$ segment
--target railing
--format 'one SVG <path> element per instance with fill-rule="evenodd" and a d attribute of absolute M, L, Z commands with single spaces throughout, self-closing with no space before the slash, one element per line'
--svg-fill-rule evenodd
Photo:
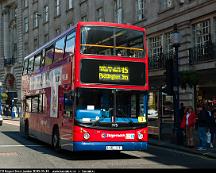
<path fill-rule="evenodd" d="M 9 66 L 14 64 L 15 63 L 15 59 L 13 58 L 6 58 L 8 59 L 4 59 L 4 66 Z"/>
<path fill-rule="evenodd" d="M 204 62 L 211 60 L 216 60 L 216 45 L 212 43 L 210 44 L 210 43 L 202 46 L 196 47 L 194 47 L 189 49 L 189 61 L 191 65 L 194 64 L 196 64 Z"/>
<path fill-rule="evenodd" d="M 173 58 L 173 52 L 165 54 L 163 53 L 157 56 L 149 56 L 149 70 L 156 70 L 165 69 L 166 65 L 166 60 L 169 59 Z"/>

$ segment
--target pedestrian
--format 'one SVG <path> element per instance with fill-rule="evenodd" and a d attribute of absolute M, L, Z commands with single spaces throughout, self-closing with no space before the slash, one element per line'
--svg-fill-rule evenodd
<path fill-rule="evenodd" d="M 194 112 L 192 107 L 190 105 L 187 110 L 183 117 L 183 118 L 181 122 L 181 128 L 184 129 L 185 129 L 186 133 L 186 146 L 190 147 L 194 147 L 194 132 L 196 120 L 195 112 Z"/>
<path fill-rule="evenodd" d="M 180 106 L 180 122 L 181 122 L 185 114 L 185 110 L 186 112 L 185 108 L 184 103 L 181 103 Z"/>
<path fill-rule="evenodd" d="M 197 149 L 200 150 L 206 150 L 207 146 L 207 135 L 206 137 L 207 130 L 209 126 L 209 120 L 208 118 L 209 114 L 205 107 L 200 105 L 198 108 L 199 111 L 198 116 L 198 127 L 199 141 L 199 145 Z"/>
<path fill-rule="evenodd" d="M 178 144 L 180 145 L 184 145 L 185 140 L 185 136 L 186 132 L 185 133 L 185 128 L 181 128 L 180 126 L 178 137 Z M 179 121 L 181 125 L 181 123 L 185 113 L 185 108 L 184 103 L 182 103 L 180 104 L 179 115 Z"/>
<path fill-rule="evenodd" d="M 212 110 L 212 111 L 209 115 L 209 131 L 211 134 L 210 148 L 213 148 L 214 146 L 214 140 L 216 132 L 216 109 Z"/>

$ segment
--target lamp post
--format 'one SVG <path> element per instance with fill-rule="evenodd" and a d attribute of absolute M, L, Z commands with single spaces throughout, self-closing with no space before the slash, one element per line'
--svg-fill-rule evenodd
<path fill-rule="evenodd" d="M 0 118 L 2 115 L 2 82 L 0 82 Z"/>
<path fill-rule="evenodd" d="M 172 35 L 172 42 L 173 46 L 175 49 L 174 66 L 174 84 L 173 89 L 174 95 L 173 93 L 174 110 L 174 131 L 176 139 L 176 143 L 179 144 L 181 139 L 180 132 L 180 123 L 179 106 L 179 74 L 178 53 L 180 45 L 180 33 L 179 33 L 177 28 L 177 24 L 174 24 L 174 31 Z"/>

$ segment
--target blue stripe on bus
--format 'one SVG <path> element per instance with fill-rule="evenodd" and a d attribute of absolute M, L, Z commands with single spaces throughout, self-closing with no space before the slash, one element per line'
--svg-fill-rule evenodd
<path fill-rule="evenodd" d="M 139 151 L 146 150 L 147 148 L 147 142 L 74 142 L 73 145 L 73 150 L 76 151 L 104 151 L 106 150 L 106 146 L 122 146 L 122 151 Z"/>

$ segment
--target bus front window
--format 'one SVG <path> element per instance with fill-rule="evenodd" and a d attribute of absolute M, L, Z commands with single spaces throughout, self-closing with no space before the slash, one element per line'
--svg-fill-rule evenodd
<path fill-rule="evenodd" d="M 116 56 L 127 57 L 140 58 L 144 58 L 145 54 L 144 47 L 144 33 L 140 31 L 122 28 L 109 27 L 97 26 L 86 26 L 81 28 L 81 54 L 90 54 L 97 55 Z"/>
<path fill-rule="evenodd" d="M 133 127 L 139 124 L 146 123 L 146 120 L 139 122 L 139 117 L 145 117 L 144 113 L 143 102 L 143 98 L 144 94 L 139 92 L 135 93 L 123 91 L 116 92 L 116 101 L 114 101 L 114 95 L 112 90 L 92 89 L 79 89 L 77 96 L 76 116 L 76 120 L 81 123 L 93 124 L 96 122 L 101 125 L 104 123 L 108 124 L 109 123 L 125 123 L 129 127 L 133 123 Z M 114 116 L 115 122 L 112 121 Z"/>

